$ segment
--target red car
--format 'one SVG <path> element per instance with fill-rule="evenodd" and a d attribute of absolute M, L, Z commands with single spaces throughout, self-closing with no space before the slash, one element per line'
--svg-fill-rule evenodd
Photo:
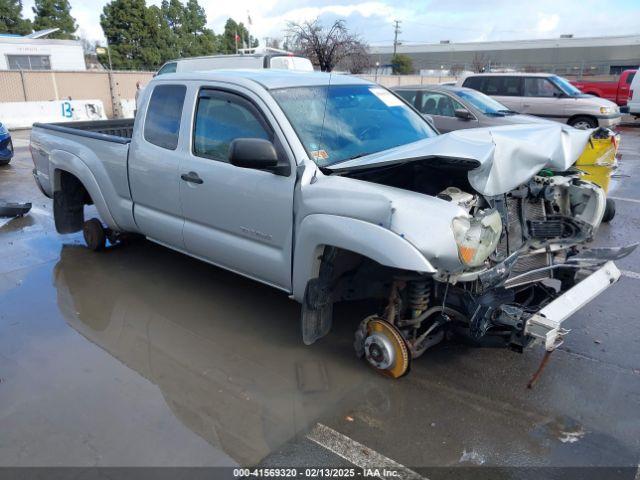
<path fill-rule="evenodd" d="M 620 106 L 626 106 L 629 94 L 629 90 L 632 80 L 635 75 L 637 70 L 630 69 L 622 72 L 617 82 L 615 81 L 576 81 L 570 82 L 584 93 L 594 95 L 611 101 Z"/>

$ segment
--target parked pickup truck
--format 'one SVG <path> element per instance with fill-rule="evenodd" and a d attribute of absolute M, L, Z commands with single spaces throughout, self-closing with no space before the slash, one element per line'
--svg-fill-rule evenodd
<path fill-rule="evenodd" d="M 478 345 L 499 345 L 521 350 L 539 339 L 550 352 L 562 342 L 564 320 L 615 282 L 621 274 L 612 261 L 635 248 L 585 249 L 597 230 L 606 204 L 602 188 L 581 180 L 572 165 L 588 141 L 589 133 L 558 124 L 522 125 L 469 130 L 439 136 L 422 116 L 393 93 L 372 83 L 349 76 L 267 70 L 221 71 L 159 75 L 144 90 L 135 122 L 113 121 L 70 124 L 35 124 L 30 136 L 36 182 L 54 202 L 55 225 L 59 233 L 83 232 L 89 248 L 99 250 L 131 233 L 280 289 L 301 304 L 302 340 L 309 345 L 327 334 L 332 325 L 332 305 L 338 301 L 368 298 L 384 299 L 384 308 L 363 320 L 355 333 L 355 351 L 377 369 L 394 378 L 406 374 L 412 360 L 443 340 L 457 335 Z M 84 205 L 94 204 L 101 218 L 85 221 Z"/>
<path fill-rule="evenodd" d="M 571 83 L 584 93 L 589 94 L 609 100 L 620 106 L 626 106 L 628 101 L 630 86 L 637 70 L 624 70 L 617 81 L 587 81 L 589 80 L 572 81 Z"/>

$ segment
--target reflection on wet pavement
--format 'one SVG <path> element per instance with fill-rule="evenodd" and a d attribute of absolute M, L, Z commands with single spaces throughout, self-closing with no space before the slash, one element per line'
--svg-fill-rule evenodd
<path fill-rule="evenodd" d="M 326 412 L 369 375 L 359 362 L 324 352 L 322 348 L 310 349 L 301 345 L 297 320 L 299 307 L 278 292 L 182 256 L 144 242 L 124 250 L 113 249 L 104 255 L 95 255 L 81 247 L 64 246 L 54 270 L 54 281 L 60 310 L 71 327 L 158 386 L 169 408 L 186 426 L 242 464 L 253 464 L 298 433 L 310 427 L 316 418 Z"/>

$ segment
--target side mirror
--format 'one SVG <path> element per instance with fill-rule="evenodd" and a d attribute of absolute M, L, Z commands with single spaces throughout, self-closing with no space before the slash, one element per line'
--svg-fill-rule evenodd
<path fill-rule="evenodd" d="M 289 175 L 286 171 L 290 170 L 289 165 L 283 166 L 279 166 L 278 156 L 275 148 L 272 142 L 264 139 L 254 138 L 237 138 L 231 142 L 229 149 L 228 157 L 229 163 L 237 167 L 270 171 L 279 175 Z"/>
<path fill-rule="evenodd" d="M 466 120 L 470 120 L 474 118 L 470 111 L 466 109 L 455 109 L 454 112 L 454 116 L 461 119 Z"/>

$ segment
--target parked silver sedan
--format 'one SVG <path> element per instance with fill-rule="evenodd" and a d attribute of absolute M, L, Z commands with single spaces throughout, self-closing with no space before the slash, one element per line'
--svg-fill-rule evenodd
<path fill-rule="evenodd" d="M 422 85 L 418 86 L 403 86 L 391 88 L 392 90 L 413 106 L 429 120 L 442 134 L 455 130 L 471 128 L 530 123 L 551 123 L 551 121 L 530 115 L 518 114 L 494 99 L 476 90 L 462 87 L 443 85 Z"/>

